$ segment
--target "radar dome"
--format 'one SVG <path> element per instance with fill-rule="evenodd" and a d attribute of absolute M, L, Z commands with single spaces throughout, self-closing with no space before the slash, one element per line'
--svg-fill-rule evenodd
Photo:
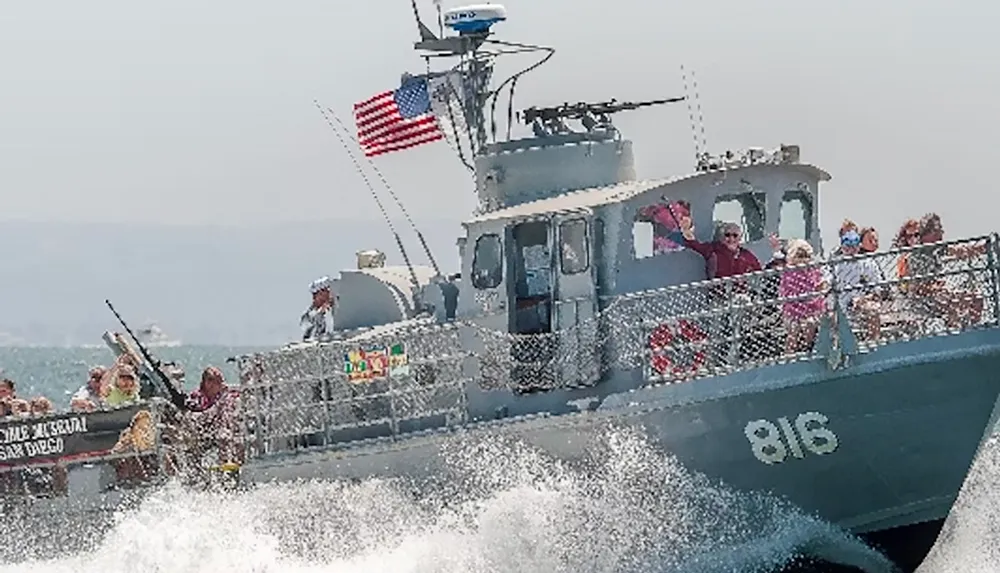
<path fill-rule="evenodd" d="M 445 25 L 461 34 L 478 33 L 488 32 L 491 26 L 498 22 L 506 20 L 506 10 L 502 5 L 488 4 L 480 4 L 454 8 L 443 12 L 443 21 Z"/>

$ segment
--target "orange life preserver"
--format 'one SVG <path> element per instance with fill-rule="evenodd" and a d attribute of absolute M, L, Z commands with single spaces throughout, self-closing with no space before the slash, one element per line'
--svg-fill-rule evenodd
<path fill-rule="evenodd" d="M 671 357 L 661 351 L 669 349 L 675 338 L 679 338 L 682 342 L 699 342 L 707 339 L 707 334 L 693 322 L 682 318 L 674 325 L 667 323 L 657 326 L 650 334 L 648 338 L 649 349 L 653 352 L 650 362 L 651 366 L 658 374 L 663 375 L 669 372 L 674 375 L 681 375 L 695 372 L 704 366 L 707 358 L 704 350 L 700 349 L 694 352 L 692 360 L 689 364 L 675 364 Z"/>

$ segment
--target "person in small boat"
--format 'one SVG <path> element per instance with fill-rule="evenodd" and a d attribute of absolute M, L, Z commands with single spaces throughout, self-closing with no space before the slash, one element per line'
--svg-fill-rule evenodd
<path fill-rule="evenodd" d="M 53 412 L 53 406 L 50 400 L 43 396 L 38 396 L 30 400 L 30 411 L 33 416 L 47 416 Z"/>
<path fill-rule="evenodd" d="M 153 450 L 156 444 L 156 428 L 152 415 L 149 410 L 143 409 L 134 414 L 129 426 L 120 432 L 118 440 L 111 450 L 111 454 L 131 454 L 131 455 L 113 460 L 111 465 L 115 468 L 117 485 L 129 485 L 144 481 L 155 475 L 158 471 L 158 456 Z"/>
<path fill-rule="evenodd" d="M 922 277 L 914 281 L 913 292 L 933 314 L 946 314 L 946 325 L 950 328 L 975 325 L 980 322 L 984 305 L 984 298 L 976 289 L 975 285 L 971 288 L 951 288 L 940 275 L 945 271 L 945 258 L 968 259 L 986 254 L 986 242 L 975 245 L 937 245 L 943 238 L 944 232 L 940 217 L 935 213 L 929 213 L 920 220 L 920 243 L 927 246 L 911 251 L 909 258 L 909 271 L 913 277 Z M 959 275 L 969 278 L 975 275 Z"/>
<path fill-rule="evenodd" d="M 313 281 L 310 286 L 310 291 L 312 295 L 312 302 L 310 306 L 300 319 L 300 325 L 304 327 L 303 341 L 321 340 L 331 334 L 334 328 L 333 321 L 334 300 L 331 290 L 332 284 L 330 279 L 325 276 Z"/>
<path fill-rule="evenodd" d="M 113 408 L 133 403 L 140 399 L 139 393 L 140 389 L 136 371 L 129 358 L 125 358 L 110 371 L 110 380 L 106 388 L 106 394 L 103 402 L 108 406 Z"/>
<path fill-rule="evenodd" d="M 23 415 L 30 415 L 30 405 L 28 401 L 17 397 L 15 382 L 9 378 L 2 378 L 0 381 L 0 417 Z"/>
<path fill-rule="evenodd" d="M 199 459 L 212 448 L 217 449 L 220 463 L 236 462 L 242 464 L 243 456 L 242 442 L 239 438 L 238 407 L 239 392 L 229 388 L 220 369 L 214 366 L 209 366 L 203 371 L 199 388 L 189 395 L 187 405 L 189 410 L 187 439 L 190 455 L 194 455 L 195 460 Z"/>
<path fill-rule="evenodd" d="M 814 266 L 804 266 L 814 262 L 814 252 L 812 246 L 806 241 L 797 239 L 789 242 L 787 247 L 788 263 L 781 275 L 779 290 L 782 299 L 796 299 L 782 302 L 782 310 L 786 334 L 786 352 L 791 353 L 811 350 L 818 329 L 819 319 L 825 310 L 825 301 L 822 295 L 827 286 L 821 268 Z M 815 293 L 814 297 L 797 298 L 811 293 Z"/>
<path fill-rule="evenodd" d="M 875 341 L 880 335 L 880 302 L 883 298 L 882 293 L 875 285 L 882 281 L 881 271 L 871 258 L 852 258 L 861 253 L 861 237 L 857 231 L 848 230 L 841 236 L 840 255 L 832 258 L 835 262 L 832 266 L 834 288 L 837 295 L 837 301 L 845 314 L 850 317 L 857 317 L 864 325 L 867 338 Z"/>
<path fill-rule="evenodd" d="M 107 372 L 107 368 L 100 366 L 95 366 L 88 371 L 88 380 L 71 398 L 70 407 L 72 411 L 81 412 L 91 412 L 103 406 L 103 395 L 102 382 Z"/>

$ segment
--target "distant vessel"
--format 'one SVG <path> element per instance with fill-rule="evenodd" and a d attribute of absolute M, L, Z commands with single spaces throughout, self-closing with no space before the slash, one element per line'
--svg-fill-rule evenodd
<path fill-rule="evenodd" d="M 142 344 L 148 348 L 178 347 L 183 343 L 178 340 L 170 338 L 156 323 L 150 321 L 135 331 L 136 336 Z"/>
<path fill-rule="evenodd" d="M 25 346 L 27 342 L 22 338 L 6 332 L 0 332 L 0 347 L 6 347 Z"/>

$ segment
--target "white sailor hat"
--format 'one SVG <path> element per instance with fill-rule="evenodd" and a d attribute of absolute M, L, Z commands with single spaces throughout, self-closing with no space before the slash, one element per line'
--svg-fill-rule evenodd
<path fill-rule="evenodd" d="M 310 286 L 310 291 L 312 295 L 322 290 L 331 288 L 331 281 L 328 276 L 324 276 L 312 282 Z"/>

